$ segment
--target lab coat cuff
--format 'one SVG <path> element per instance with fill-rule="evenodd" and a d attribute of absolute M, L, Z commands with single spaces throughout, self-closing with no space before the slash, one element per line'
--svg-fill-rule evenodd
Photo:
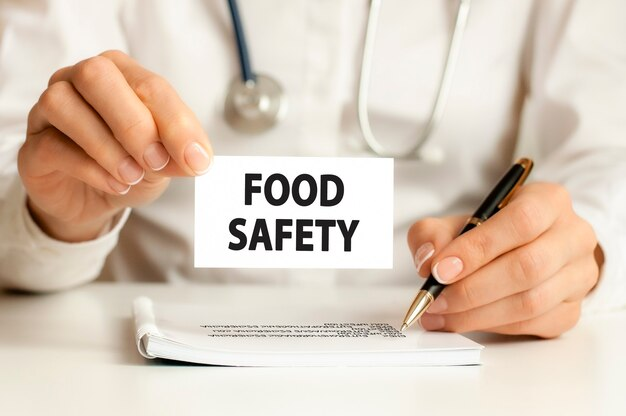
<path fill-rule="evenodd" d="M 2 242 L 2 285 L 30 291 L 43 292 L 60 290 L 79 285 L 95 279 L 100 273 L 106 258 L 117 244 L 119 233 L 126 222 L 130 213 L 129 207 L 115 217 L 109 228 L 98 237 L 90 241 L 71 243 L 57 240 L 47 235 L 34 221 L 27 207 L 27 195 L 20 181 L 17 177 L 6 195 L 3 217 L 0 226 L 7 241 Z"/>

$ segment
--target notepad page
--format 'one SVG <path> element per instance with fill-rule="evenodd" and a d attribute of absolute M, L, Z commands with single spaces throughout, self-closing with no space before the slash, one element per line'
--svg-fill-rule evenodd
<path fill-rule="evenodd" d="M 297 366 L 305 361 L 308 365 L 353 362 L 355 355 L 360 355 L 359 361 L 364 362 L 366 354 L 375 354 L 372 359 L 389 364 L 402 362 L 404 354 L 440 353 L 444 351 L 480 351 L 481 346 L 458 334 L 427 332 L 417 327 L 402 333 L 392 324 L 398 319 L 395 313 L 352 306 L 319 309 L 311 307 L 296 306 L 289 308 L 284 305 L 253 310 L 234 309 L 222 306 L 170 304 L 153 304 L 152 314 L 139 313 L 151 317 L 142 328 L 139 324 L 137 330 L 145 332 L 145 328 L 157 328 L 150 340 L 161 356 L 176 359 L 175 354 L 186 354 L 184 360 L 199 362 L 198 356 L 208 352 L 225 354 L 222 358 L 228 360 L 230 365 L 254 365 L 256 357 L 265 363 L 274 361 L 267 359 L 272 354 Z M 448 353 L 448 359 L 456 364 L 455 357 Z M 147 300 L 138 301 L 146 308 Z M 146 348 L 147 356 L 151 352 Z"/>

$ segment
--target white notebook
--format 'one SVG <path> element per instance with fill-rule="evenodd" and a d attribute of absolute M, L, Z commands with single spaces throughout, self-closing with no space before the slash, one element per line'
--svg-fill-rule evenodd
<path fill-rule="evenodd" d="M 342 302 L 317 308 L 307 305 L 290 304 L 269 306 L 251 305 L 245 309 L 211 304 L 159 304 L 144 296 L 135 300 L 133 305 L 136 329 L 136 340 L 139 351 L 145 358 L 157 358 L 212 365 L 235 366 L 410 366 L 479 365 L 482 346 L 458 334 L 427 332 L 416 326 L 402 333 L 397 328 L 400 318 L 399 304 L 373 310 L 364 302 Z"/>

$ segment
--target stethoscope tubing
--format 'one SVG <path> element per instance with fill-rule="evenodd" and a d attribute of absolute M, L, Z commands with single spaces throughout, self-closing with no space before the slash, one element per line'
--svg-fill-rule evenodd
<path fill-rule="evenodd" d="M 357 95 L 357 119 L 364 140 L 370 150 L 379 156 L 403 159 L 436 159 L 427 155 L 425 147 L 442 118 L 450 92 L 452 81 L 457 65 L 472 0 L 460 0 L 444 66 L 437 90 L 436 97 L 431 107 L 427 120 L 414 143 L 407 149 L 400 151 L 391 151 L 378 140 L 373 132 L 369 116 L 368 103 L 374 48 L 382 0 L 370 0 L 370 5 L 366 28 Z M 260 133 L 272 127 L 284 113 L 286 101 L 280 85 L 272 78 L 264 76 L 262 85 L 257 85 L 257 79 L 252 67 L 243 27 L 236 0 L 227 0 L 232 20 L 241 72 L 241 81 L 247 92 L 272 92 L 267 96 L 275 105 L 270 108 L 281 110 L 264 113 L 260 107 L 253 120 L 246 116 L 245 112 L 237 110 L 232 100 L 234 88 L 240 88 L 238 83 L 231 84 L 227 98 L 225 116 L 230 125 L 237 130 L 249 133 Z"/>
<path fill-rule="evenodd" d="M 235 35 L 235 40 L 237 44 L 238 57 L 240 65 L 242 81 L 245 83 L 256 82 L 256 76 L 252 69 L 251 62 L 244 31 L 239 12 L 238 5 L 236 0 L 228 0 L 228 3 Z"/>
<path fill-rule="evenodd" d="M 357 100 L 357 114 L 360 128 L 364 139 L 369 148 L 378 155 L 384 157 L 392 157 L 402 159 L 423 158 L 420 152 L 424 147 L 442 118 L 449 94 L 453 76 L 456 68 L 471 4 L 471 0 L 460 0 L 453 33 L 449 44 L 448 51 L 437 93 L 425 125 L 414 144 L 409 148 L 400 152 L 391 152 L 378 140 L 372 130 L 369 118 L 368 99 L 375 40 L 381 4 L 381 0 L 370 0 L 370 8 L 366 30 Z"/>

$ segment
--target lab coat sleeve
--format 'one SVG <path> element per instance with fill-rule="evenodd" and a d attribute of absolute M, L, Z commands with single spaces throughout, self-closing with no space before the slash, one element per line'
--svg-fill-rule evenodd
<path fill-rule="evenodd" d="M 599 283 L 583 302 L 583 312 L 621 309 L 626 307 L 626 43 L 626 27 L 622 17 L 626 16 L 626 2 L 619 0 L 581 0 L 577 1 L 538 1 L 526 69 L 529 90 L 522 125 L 523 146 L 519 153 L 530 153 L 537 161 L 533 180 L 561 183 L 570 191 L 575 212 L 592 225 L 604 253 L 605 259 Z"/>
<path fill-rule="evenodd" d="M 0 200 L 0 235 L 10 238 L 3 238 L 0 247 L 0 286 L 38 292 L 54 291 L 72 287 L 94 280 L 100 273 L 107 255 L 117 244 L 118 236 L 130 213 L 130 208 L 126 209 L 112 221 L 112 226 L 96 239 L 79 243 L 67 243 L 50 238 L 35 224 L 26 207 L 26 194 L 18 178 L 10 186 L 3 200 Z"/>
<path fill-rule="evenodd" d="M 55 70 L 112 48 L 124 49 L 124 41 L 116 21 L 116 2 L 91 2 L 87 5 L 81 1 L 36 0 L 27 2 L 0 2 L 0 286 L 35 291 L 53 291 L 77 285 L 96 278 L 108 254 L 116 244 L 119 232 L 129 214 L 128 209 L 118 218 L 109 232 L 92 241 L 71 244 L 54 240 L 41 231 L 33 221 L 26 207 L 26 195 L 18 176 L 16 163 L 18 150 L 25 138 L 27 114 L 46 87 L 49 78 Z"/>

